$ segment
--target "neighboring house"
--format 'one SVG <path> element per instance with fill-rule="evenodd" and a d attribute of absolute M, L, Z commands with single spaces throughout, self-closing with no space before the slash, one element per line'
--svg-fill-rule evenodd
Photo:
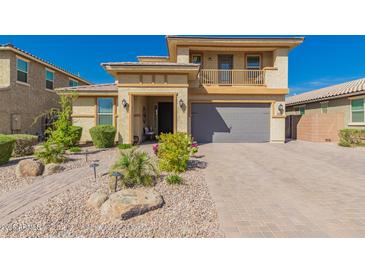
<path fill-rule="evenodd" d="M 56 66 L 9 44 L 7 45 L 0 45 L 0 132 L 5 134 L 16 133 L 42 134 L 45 126 L 45 118 L 40 119 L 33 124 L 35 118 L 46 111 L 52 108 L 58 107 L 59 96 L 54 90 L 55 88 L 67 86 L 87 85 L 89 82 Z"/>
<path fill-rule="evenodd" d="M 364 114 L 365 102 L 365 78 L 360 79 L 312 91 L 289 97 L 286 100 L 286 111 L 288 116 L 286 126 L 286 137 L 296 139 L 319 142 L 337 142 L 339 139 L 338 134 L 340 129 L 347 128 L 361 128 L 365 129 L 365 118 Z"/>
<path fill-rule="evenodd" d="M 79 97 L 74 103 L 73 122 L 84 127 L 82 141 L 90 141 L 89 128 L 98 124 L 111 124 L 117 127 L 119 141 L 125 143 L 136 141 L 143 142 L 146 131 L 152 131 L 158 134 L 162 132 L 189 132 L 197 142 L 285 142 L 285 96 L 288 92 L 288 52 L 303 42 L 303 38 L 222 38 L 167 36 L 168 56 L 139 56 L 137 62 L 118 62 L 102 63 L 102 67 L 116 79 L 115 84 L 68 88 L 66 92 L 76 91 Z"/>

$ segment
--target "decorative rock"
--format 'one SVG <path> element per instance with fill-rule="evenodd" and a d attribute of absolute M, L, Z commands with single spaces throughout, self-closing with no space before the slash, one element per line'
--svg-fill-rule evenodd
<path fill-rule="evenodd" d="M 25 177 L 32 176 L 32 177 L 41 175 L 42 174 L 44 169 L 44 165 L 41 162 L 30 159 L 24 159 L 26 160 L 21 160 L 18 164 L 15 171 L 17 177 Z"/>
<path fill-rule="evenodd" d="M 108 198 L 108 196 L 105 192 L 99 191 L 96 192 L 90 195 L 89 199 L 87 201 L 87 206 L 92 208 L 99 209 L 102 205 Z"/>
<path fill-rule="evenodd" d="M 159 193 L 152 189 L 124 189 L 118 192 L 111 194 L 109 198 L 101 207 L 101 214 L 107 217 L 115 219 L 120 219 L 125 220 L 135 216 L 143 214 L 147 212 L 161 207 L 164 202 L 162 197 Z"/>
<path fill-rule="evenodd" d="M 52 174 L 61 172 L 66 168 L 62 166 L 62 165 L 54 163 L 49 163 L 51 164 L 47 164 L 45 167 L 43 175 L 48 176 L 46 175 L 50 175 Z"/>

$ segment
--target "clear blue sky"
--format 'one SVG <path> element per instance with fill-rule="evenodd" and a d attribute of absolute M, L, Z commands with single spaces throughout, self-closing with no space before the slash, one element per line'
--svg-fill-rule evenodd
<path fill-rule="evenodd" d="M 164 35 L 160 36 L 0 36 L 0 44 L 11 43 L 20 48 L 70 71 L 83 77 L 94 83 L 105 83 L 114 81 L 101 67 L 99 63 L 111 61 L 136 61 L 136 55 L 168 55 Z M 306 91 L 359 78 L 365 77 L 365 36 L 318 36 L 296 35 L 305 37 L 304 43 L 290 52 L 289 79 L 290 94 L 297 94 Z"/>

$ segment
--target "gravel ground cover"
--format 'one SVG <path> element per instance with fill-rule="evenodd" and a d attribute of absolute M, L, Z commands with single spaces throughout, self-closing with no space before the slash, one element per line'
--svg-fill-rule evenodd
<path fill-rule="evenodd" d="M 185 184 L 172 186 L 167 184 L 162 178 L 155 186 L 156 190 L 163 196 L 165 202 L 164 207 L 124 221 L 103 219 L 98 210 L 87 208 L 86 201 L 92 193 L 101 188 L 106 190 L 109 179 L 107 175 L 100 176 L 95 183 L 93 178 L 86 178 L 76 185 L 57 196 L 39 205 L 20 216 L 8 224 L 0 228 L 0 237 L 222 237 L 219 227 L 214 203 L 211 198 L 201 170 L 204 166 L 201 161 L 192 160 L 188 171 L 182 175 Z"/>
<path fill-rule="evenodd" d="M 3 194 L 17 189 L 28 184 L 34 183 L 36 181 L 42 178 L 44 176 L 33 177 L 17 178 L 15 174 L 15 170 L 18 162 L 24 159 L 31 159 L 35 157 L 31 156 L 26 156 L 24 157 L 13 158 L 6 164 L 0 166 L 0 196 Z M 82 152 L 68 155 L 67 156 L 69 160 L 62 164 L 65 167 L 65 171 L 76 168 L 81 167 L 88 164 L 85 160 L 85 148 L 83 148 Z M 99 150 L 92 147 L 88 148 L 88 162 L 98 159 L 111 150 Z"/>

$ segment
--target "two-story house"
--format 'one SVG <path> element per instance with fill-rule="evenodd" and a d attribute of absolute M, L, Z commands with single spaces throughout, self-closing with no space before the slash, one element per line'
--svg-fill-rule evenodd
<path fill-rule="evenodd" d="M 0 133 L 6 134 L 17 133 L 42 134 L 45 126 L 45 121 L 44 117 L 39 119 L 34 123 L 36 117 L 53 108 L 59 107 L 59 97 L 54 88 L 68 86 L 87 85 L 90 83 L 78 76 L 64 70 L 31 54 L 9 44 L 6 45 L 0 45 Z"/>
<path fill-rule="evenodd" d="M 115 84 L 98 85 L 63 89 L 63 92 L 77 91 L 79 98 L 74 102 L 73 115 L 74 123 L 84 127 L 82 141 L 90 140 L 88 129 L 97 124 L 111 124 L 117 127 L 119 142 L 130 143 L 137 140 L 142 141 L 145 131 L 152 131 L 158 134 L 162 132 L 188 132 L 199 142 L 285 142 L 285 96 L 288 92 L 288 52 L 303 42 L 303 38 L 231 38 L 166 36 L 168 56 L 139 56 L 137 62 L 111 62 L 101 64 L 116 80 Z"/>

